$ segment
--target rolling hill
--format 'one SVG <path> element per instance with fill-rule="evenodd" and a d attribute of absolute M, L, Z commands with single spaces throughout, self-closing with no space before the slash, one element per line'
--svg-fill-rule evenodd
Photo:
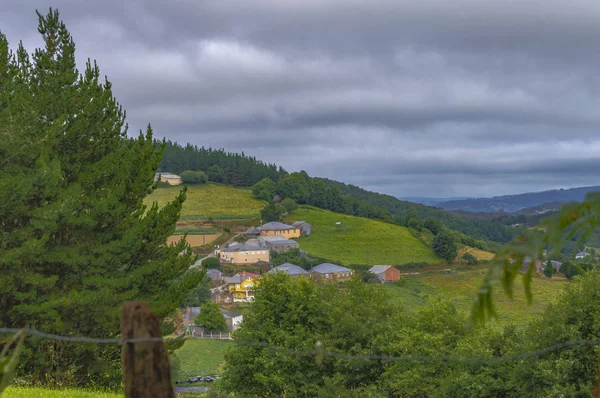
<path fill-rule="evenodd" d="M 369 219 L 340 214 L 308 206 L 301 206 L 285 219 L 289 222 L 300 220 L 305 220 L 313 225 L 313 233 L 309 236 L 300 238 L 300 247 L 315 256 L 325 258 L 345 264 L 370 264 L 400 265 L 412 262 L 426 262 L 431 263 L 442 262 L 435 255 L 431 248 L 411 234 L 407 228 L 397 225 Z M 335 224 L 341 221 L 341 225 Z"/>
<path fill-rule="evenodd" d="M 182 219 L 207 219 L 211 217 L 214 219 L 233 219 L 256 218 L 260 217 L 260 210 L 265 206 L 264 202 L 254 199 L 250 189 L 239 188 L 218 184 L 211 183 L 202 185 L 188 185 L 187 197 L 181 213 Z M 150 195 L 146 199 L 144 203 L 150 205 L 155 202 L 162 206 L 173 199 L 181 190 L 183 186 L 174 186 L 172 187 L 158 188 Z"/>
<path fill-rule="evenodd" d="M 510 213 L 514 213 L 526 208 L 531 208 L 546 204 L 553 204 L 549 207 L 555 211 L 558 204 L 566 202 L 577 201 L 582 201 L 587 193 L 592 192 L 600 192 L 600 186 L 593 186 L 568 189 L 562 189 L 512 195 L 499 196 L 488 198 L 481 198 L 454 200 L 437 203 L 435 206 L 448 211 L 461 210 L 472 212 L 496 212 L 500 210 Z"/>

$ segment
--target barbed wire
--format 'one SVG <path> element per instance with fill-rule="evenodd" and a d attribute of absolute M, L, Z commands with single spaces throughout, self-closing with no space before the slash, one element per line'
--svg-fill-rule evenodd
<path fill-rule="evenodd" d="M 536 357 L 540 357 L 553 352 L 575 347 L 590 346 L 600 346 L 600 340 L 572 340 L 542 349 L 521 354 L 487 358 L 473 358 L 444 355 L 440 356 L 423 356 L 419 355 L 391 356 L 379 354 L 357 355 L 352 355 L 320 349 L 310 350 L 300 350 L 278 346 L 265 342 L 259 342 L 220 338 L 211 338 L 215 340 L 226 340 L 238 344 L 276 350 L 276 351 L 298 356 L 308 356 L 318 358 L 333 358 L 347 360 L 376 360 L 388 362 L 400 361 L 413 362 L 432 362 L 459 363 L 475 365 L 481 365 L 522 360 Z M 128 339 L 64 336 L 42 332 L 31 328 L 0 328 L 0 334 L 17 333 L 23 330 L 26 334 L 37 337 L 59 341 L 85 343 L 121 345 L 129 343 L 162 342 L 167 343 L 172 341 L 191 340 L 199 339 L 194 337 L 158 338 L 140 338 Z M 322 347 L 318 342 L 316 347 Z"/>

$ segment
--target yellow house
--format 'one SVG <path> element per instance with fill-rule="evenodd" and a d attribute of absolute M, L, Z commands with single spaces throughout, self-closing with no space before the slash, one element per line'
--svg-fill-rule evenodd
<path fill-rule="evenodd" d="M 234 277 L 227 279 L 228 285 L 228 291 L 232 296 L 234 302 L 244 302 L 253 300 L 254 294 L 254 290 L 258 284 L 260 275 L 249 273 L 244 272 L 236 274 Z"/>
<path fill-rule="evenodd" d="M 274 221 L 275 222 L 270 222 L 263 225 L 258 228 L 261 236 L 282 236 L 287 239 L 300 237 L 301 233 L 301 229 L 298 227 Z"/>
<path fill-rule="evenodd" d="M 259 246 L 246 243 L 237 243 L 225 248 L 216 251 L 221 262 L 240 265 L 247 265 L 254 264 L 260 261 L 270 262 L 270 251 L 266 248 L 262 248 Z"/>

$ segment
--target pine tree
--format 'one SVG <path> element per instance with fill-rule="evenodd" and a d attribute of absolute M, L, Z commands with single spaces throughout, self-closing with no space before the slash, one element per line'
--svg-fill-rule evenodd
<path fill-rule="evenodd" d="M 101 81 L 98 65 L 89 61 L 81 75 L 75 67 L 75 45 L 57 11 L 51 9 L 47 15 L 38 14 L 39 28 L 46 46 L 36 50 L 31 60 L 21 43 L 15 55 L 10 51 L 6 37 L 0 36 L 0 221 L 0 326 L 9 327 L 31 326 L 46 332 L 76 336 L 116 337 L 119 332 L 119 306 L 127 300 L 147 300 L 159 318 L 171 314 L 190 289 L 198 285 L 200 276 L 187 270 L 193 259 L 190 254 L 179 255 L 186 249 L 185 243 L 167 247 L 166 239 L 174 230 L 185 196 L 185 189 L 173 201 L 162 208 L 143 206 L 143 198 L 156 187 L 153 178 L 163 154 L 152 137 L 151 128 L 136 138 L 128 138 L 124 111 L 113 97 L 109 80 Z M 118 347 L 101 347 L 29 340 L 29 349 L 21 361 L 29 376 L 41 381 L 52 381 L 64 384 L 120 384 Z"/>
<path fill-rule="evenodd" d="M 549 278 L 552 278 L 554 270 L 553 267 L 551 260 L 548 260 L 543 270 L 544 275 Z"/>

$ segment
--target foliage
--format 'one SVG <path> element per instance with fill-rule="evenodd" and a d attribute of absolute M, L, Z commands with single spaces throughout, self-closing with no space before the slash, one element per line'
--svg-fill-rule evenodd
<path fill-rule="evenodd" d="M 234 333 L 236 340 L 266 343 L 293 350 L 313 350 L 317 341 L 328 351 L 358 355 L 383 353 L 380 347 L 386 336 L 391 330 L 391 325 L 383 320 L 388 318 L 389 311 L 384 294 L 358 281 L 344 285 L 344 293 L 331 284 L 318 284 L 303 278 L 292 278 L 282 273 L 268 274 L 262 279 L 253 303 L 245 317 L 243 326 Z M 272 349 L 253 345 L 237 344 L 225 352 L 226 360 L 223 377 L 224 387 L 245 396 L 316 396 L 321 389 L 332 383 L 348 389 L 356 389 L 363 385 L 373 383 L 382 372 L 384 366 L 382 362 L 361 360 L 349 361 L 326 357 L 318 361 L 310 356 L 284 355 Z"/>
<path fill-rule="evenodd" d="M 276 182 L 287 174 L 284 169 L 273 164 L 268 164 L 246 155 L 242 152 L 241 154 L 228 152 L 222 149 L 217 149 L 198 147 L 189 143 L 184 146 L 167 140 L 164 150 L 164 156 L 160 166 L 161 171 L 176 173 L 180 173 L 185 170 L 200 170 L 206 172 L 210 181 L 229 184 L 234 186 L 249 187 L 265 178 L 269 178 Z"/>
<path fill-rule="evenodd" d="M 547 260 L 547 261 L 543 270 L 544 275 L 549 278 L 552 278 L 554 269 L 552 264 L 551 260 Z"/>
<path fill-rule="evenodd" d="M 185 307 L 189 306 L 193 307 L 200 306 L 204 303 L 208 302 L 211 298 L 211 294 L 210 287 L 211 289 L 210 279 L 206 274 L 195 289 L 191 290 L 182 302 L 181 306 Z"/>
<path fill-rule="evenodd" d="M 208 269 L 219 269 L 220 267 L 220 262 L 218 258 L 216 257 L 208 257 L 202 261 L 202 265 Z"/>
<path fill-rule="evenodd" d="M 328 259 L 346 264 L 383 264 L 398 265 L 410 262 L 440 262 L 429 247 L 414 236 L 408 229 L 394 224 L 368 219 L 339 214 L 306 206 L 301 206 L 285 219 L 289 222 L 296 220 L 305 220 L 313 225 L 311 235 L 299 238 L 300 247 L 314 256 Z M 341 221 L 341 226 L 335 223 Z"/>
<path fill-rule="evenodd" d="M 281 203 L 281 205 L 288 211 L 286 212 L 290 212 L 297 209 L 298 207 L 297 203 L 292 199 L 290 198 L 285 198 Z"/>
<path fill-rule="evenodd" d="M 261 217 L 263 222 L 280 221 L 282 217 L 284 211 L 283 207 L 277 204 L 272 203 L 268 203 L 261 211 Z"/>
<path fill-rule="evenodd" d="M 435 253 L 440 257 L 448 261 L 451 261 L 455 259 L 457 255 L 457 248 L 456 244 L 450 235 L 442 231 L 435 236 L 432 243 L 432 247 Z"/>
<path fill-rule="evenodd" d="M 263 200 L 268 202 L 272 201 L 275 194 L 276 186 L 275 182 L 269 178 L 265 178 L 255 184 L 252 188 L 252 194 L 256 199 Z"/>
<path fill-rule="evenodd" d="M 204 185 L 192 185 L 187 188 L 186 195 L 187 199 L 183 205 L 181 212 L 181 219 L 207 219 L 212 216 L 215 220 L 220 219 L 247 219 L 258 218 L 261 210 L 264 206 L 264 202 L 254 199 L 251 192 L 247 189 L 236 188 L 209 183 Z M 147 206 L 151 206 L 155 201 L 161 208 L 178 196 L 181 189 L 178 187 L 158 188 L 145 198 L 144 202 Z"/>
<path fill-rule="evenodd" d="M 435 235 L 437 235 L 441 229 L 441 227 L 440 222 L 434 219 L 428 217 L 428 218 L 425 219 L 423 223 L 423 227 L 427 229 L 433 233 Z"/>
<path fill-rule="evenodd" d="M 464 261 L 469 265 L 477 265 L 478 263 L 478 259 L 472 253 L 466 252 L 468 253 L 463 254 L 462 259 Z"/>
<path fill-rule="evenodd" d="M 185 198 L 185 189 L 177 192 L 160 210 L 157 206 L 143 207 L 143 198 L 155 188 L 154 176 L 162 156 L 162 146 L 153 139 L 150 127 L 136 138 L 128 138 L 124 111 L 113 98 L 110 81 L 101 81 L 99 67 L 88 61 L 82 74 L 75 68 L 75 44 L 56 11 L 51 10 L 46 16 L 39 15 L 39 29 L 45 45 L 30 57 L 22 44 L 12 56 L 5 37 L 0 35 L 0 141 L 0 234 L 3 238 L 0 247 L 0 327 L 19 327 L 30 324 L 43 331 L 63 335 L 113 337 L 119 333 L 119 307 L 124 301 L 147 300 L 160 319 L 171 313 L 189 290 L 199 282 L 199 275 L 187 271 L 193 257 L 184 253 L 185 242 L 171 246 L 166 245 L 167 237 L 173 232 Z M 33 382 L 53 382 L 60 385 L 76 384 L 121 385 L 119 348 L 110 346 L 81 345 L 28 339 L 20 363 L 20 373 Z"/>
<path fill-rule="evenodd" d="M 577 241 L 581 242 L 593 235 L 600 224 L 600 194 L 590 193 L 582 203 L 570 203 L 563 206 L 558 216 L 544 220 L 540 228 L 528 230 L 498 252 L 488 273 L 485 277 L 477 294 L 472 313 L 473 321 L 479 322 L 496 315 L 493 303 L 493 281 L 500 276 L 504 292 L 511 298 L 513 294 L 513 285 L 522 268 L 524 260 L 526 256 L 533 258 L 524 274 L 524 286 L 527 297 L 531 300 L 531 282 L 536 260 L 541 259 L 545 250 L 549 250 L 551 255 L 561 251 L 562 247 L 574 237 L 577 236 Z"/>
<path fill-rule="evenodd" d="M 199 326 L 203 327 L 207 332 L 214 332 L 225 331 L 227 328 L 227 324 L 224 316 L 219 307 L 216 303 L 210 302 L 205 302 L 201 307 L 201 311 L 199 315 L 194 319 L 194 323 Z"/>
<path fill-rule="evenodd" d="M 187 170 L 182 172 L 180 176 L 181 176 L 182 182 L 188 184 L 204 184 L 208 182 L 208 177 L 206 173 L 202 171 L 197 171 Z"/>

